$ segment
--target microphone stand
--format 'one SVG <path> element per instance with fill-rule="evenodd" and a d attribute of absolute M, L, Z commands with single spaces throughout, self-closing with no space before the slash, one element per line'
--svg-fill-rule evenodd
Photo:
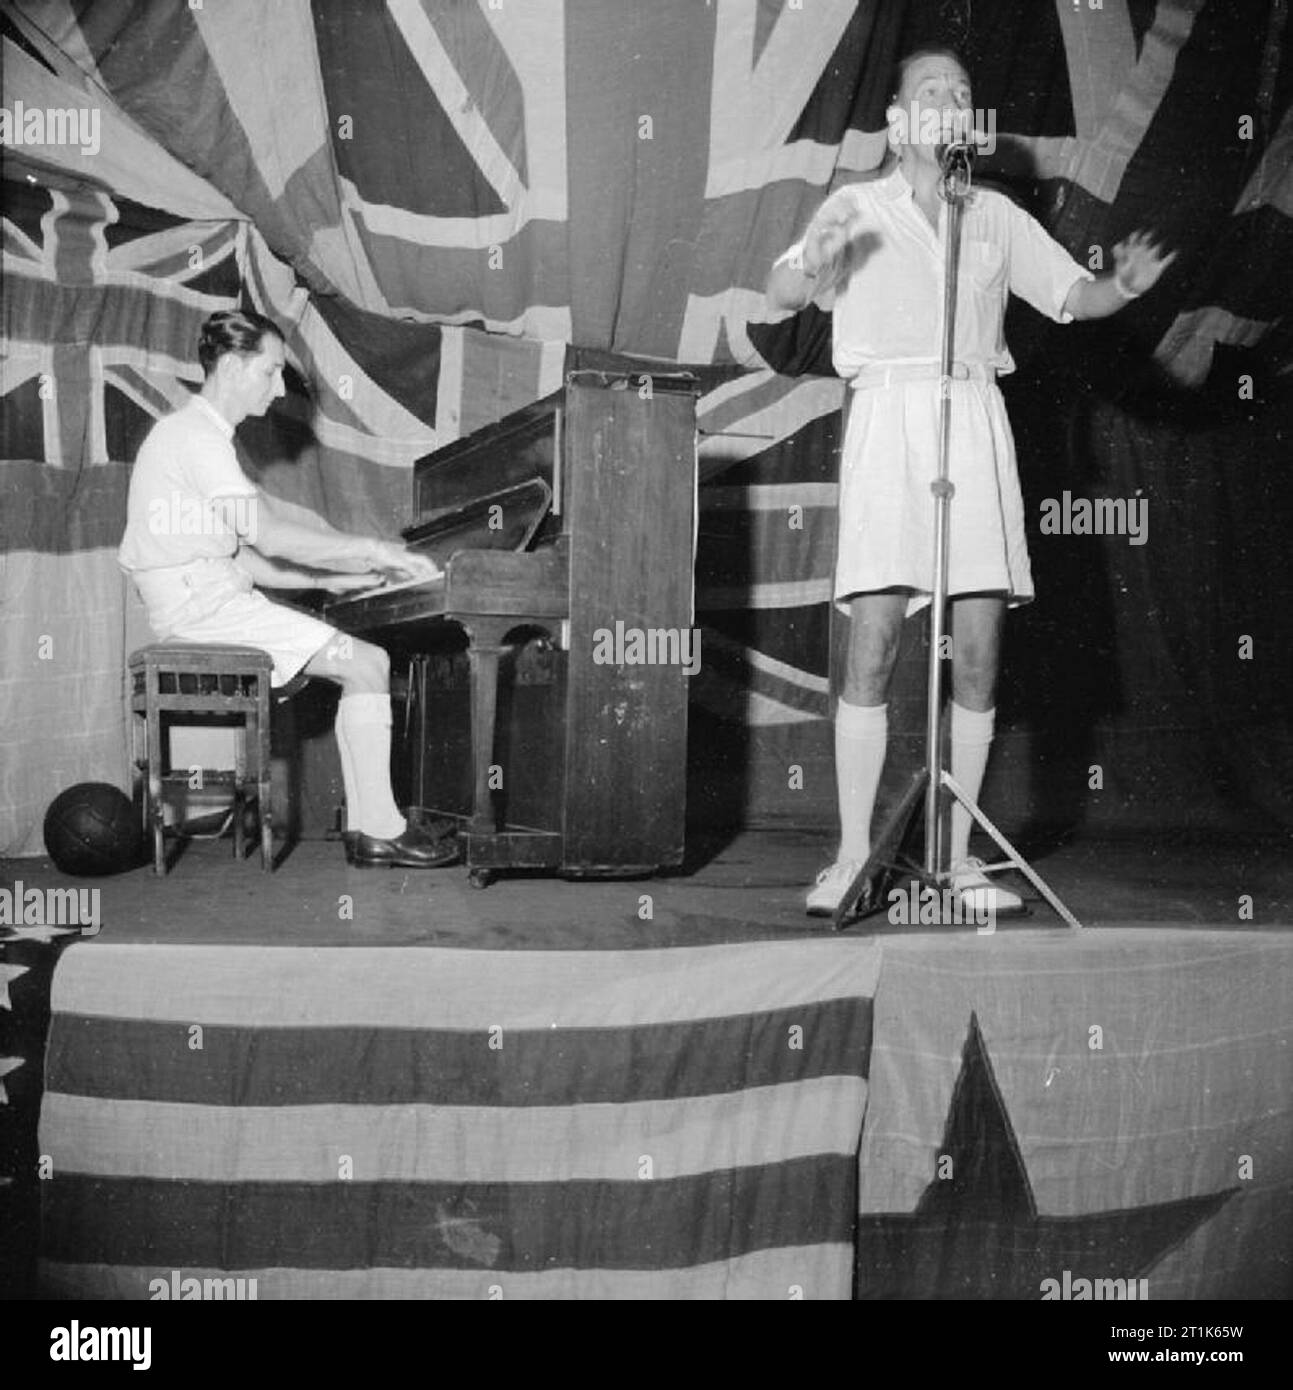
<path fill-rule="evenodd" d="M 941 895 L 949 876 L 943 865 L 943 842 L 940 794 L 945 788 L 1008 855 L 1005 861 L 986 866 L 986 873 L 1014 866 L 1032 883 L 1072 931 L 1082 931 L 1082 925 L 942 765 L 942 649 L 946 628 L 950 509 L 956 486 L 948 478 L 960 244 L 964 203 L 971 189 L 971 148 L 965 143 L 949 145 L 940 156 L 942 171 L 939 193 L 946 205 L 945 268 L 940 377 L 938 473 L 930 485 L 935 507 L 934 574 L 931 599 L 926 722 L 926 759 L 875 841 L 870 854 L 839 903 L 832 920 L 835 930 L 843 930 L 854 919 L 884 906 L 876 900 L 889 874 L 881 871 L 908 867 L 914 880 Z M 924 866 L 900 865 L 896 858 L 922 798 L 924 803 Z"/>

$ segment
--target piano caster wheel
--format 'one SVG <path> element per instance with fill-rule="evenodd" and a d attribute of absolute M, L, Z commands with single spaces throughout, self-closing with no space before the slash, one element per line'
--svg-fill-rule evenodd
<path fill-rule="evenodd" d="M 488 869 L 479 868 L 470 870 L 468 877 L 468 881 L 473 888 L 484 889 L 488 887 L 494 882 L 495 876 L 494 872 Z"/>

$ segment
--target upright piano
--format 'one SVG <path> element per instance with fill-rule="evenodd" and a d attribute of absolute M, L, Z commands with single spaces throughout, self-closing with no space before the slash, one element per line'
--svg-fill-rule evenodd
<path fill-rule="evenodd" d="M 330 601 L 322 615 L 338 628 L 380 643 L 408 663 L 407 701 L 396 742 L 395 761 L 405 763 L 410 819 L 456 824 L 473 884 L 483 886 L 503 868 L 543 869 L 571 876 L 639 876 L 681 864 L 684 848 L 688 667 L 699 663 L 699 633 L 693 629 L 693 579 L 696 526 L 696 379 L 687 373 L 568 370 L 561 390 L 419 460 L 414 467 L 413 523 L 403 533 L 406 544 L 433 557 L 446 573 L 437 581 L 396 584 Z"/>

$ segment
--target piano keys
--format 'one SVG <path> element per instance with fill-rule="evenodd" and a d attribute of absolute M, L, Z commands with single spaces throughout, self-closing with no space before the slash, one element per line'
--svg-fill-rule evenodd
<path fill-rule="evenodd" d="M 414 524 L 404 531 L 406 543 L 436 559 L 445 576 L 337 598 L 323 609 L 328 622 L 382 644 L 409 663 L 405 737 L 395 756 L 408 763 L 411 818 L 457 820 L 472 882 L 483 886 L 498 870 L 526 868 L 577 876 L 639 876 L 681 864 L 684 847 L 687 702 L 685 662 L 665 659 L 649 665 L 607 660 L 607 633 L 650 633 L 656 654 L 689 651 L 691 643 L 664 641 L 663 633 L 686 634 L 693 624 L 697 382 L 688 374 L 574 369 L 558 392 L 419 460 L 414 469 Z M 467 679 L 453 678 L 454 660 L 467 666 Z"/>

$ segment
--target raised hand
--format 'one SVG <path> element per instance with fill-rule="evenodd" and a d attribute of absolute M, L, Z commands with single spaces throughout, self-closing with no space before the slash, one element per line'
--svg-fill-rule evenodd
<path fill-rule="evenodd" d="M 1151 289 L 1178 254 L 1163 255 L 1157 241 L 1142 231 L 1136 231 L 1113 247 L 1115 263 L 1115 276 L 1120 286 L 1129 295 L 1138 296 Z"/>
<path fill-rule="evenodd" d="M 865 223 L 862 214 L 856 211 L 851 201 L 840 197 L 838 193 L 826 200 L 813 218 L 803 240 L 803 263 L 800 268 L 808 275 L 815 277 L 823 270 L 834 265 L 847 247 L 863 230 Z"/>

